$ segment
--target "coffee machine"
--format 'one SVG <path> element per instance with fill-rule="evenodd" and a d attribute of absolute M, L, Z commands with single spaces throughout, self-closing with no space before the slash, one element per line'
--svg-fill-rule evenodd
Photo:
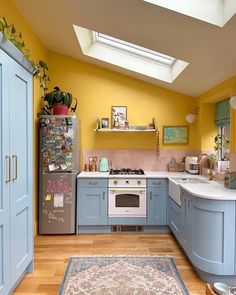
<path fill-rule="evenodd" d="M 198 157 L 194 156 L 187 156 L 185 159 L 185 171 L 189 173 L 190 174 L 199 174 L 199 164 Z"/>

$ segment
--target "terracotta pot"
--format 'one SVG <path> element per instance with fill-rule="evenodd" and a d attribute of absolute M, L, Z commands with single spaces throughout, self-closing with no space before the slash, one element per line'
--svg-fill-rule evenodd
<path fill-rule="evenodd" d="M 59 104 L 55 104 L 53 107 L 53 115 L 68 115 L 68 107 L 65 105 L 58 103 Z"/>

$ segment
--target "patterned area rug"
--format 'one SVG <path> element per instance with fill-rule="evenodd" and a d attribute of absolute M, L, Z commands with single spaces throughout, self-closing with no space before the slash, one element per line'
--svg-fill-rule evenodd
<path fill-rule="evenodd" d="M 176 295 L 190 294 L 184 284 L 178 272 L 175 264 L 173 258 L 169 257 L 153 256 L 78 256 L 76 257 L 71 257 L 59 293 L 61 295 L 96 295 L 100 294 L 105 295 Z"/>

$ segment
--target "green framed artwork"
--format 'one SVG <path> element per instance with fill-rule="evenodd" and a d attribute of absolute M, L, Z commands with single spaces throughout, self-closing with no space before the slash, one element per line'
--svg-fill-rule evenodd
<path fill-rule="evenodd" d="M 180 144 L 188 144 L 188 139 L 189 133 L 188 126 L 163 126 L 163 144 L 169 145 Z"/>

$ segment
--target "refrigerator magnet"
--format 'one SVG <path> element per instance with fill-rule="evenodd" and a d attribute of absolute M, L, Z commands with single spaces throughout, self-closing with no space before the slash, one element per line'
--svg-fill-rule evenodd
<path fill-rule="evenodd" d="M 59 208 L 57 207 L 62 207 L 64 206 L 63 195 L 64 194 L 54 194 L 54 207 Z"/>
<path fill-rule="evenodd" d="M 49 171 L 53 171 L 59 169 L 59 166 L 55 165 L 56 164 L 52 164 L 48 166 Z"/>

